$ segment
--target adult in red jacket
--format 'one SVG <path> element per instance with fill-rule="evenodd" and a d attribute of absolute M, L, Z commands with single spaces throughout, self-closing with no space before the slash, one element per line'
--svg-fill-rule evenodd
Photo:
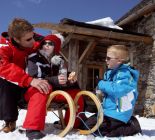
<path fill-rule="evenodd" d="M 39 139 L 45 136 L 45 135 L 39 131 L 44 129 L 46 110 L 46 104 L 48 93 L 50 93 L 51 87 L 46 80 L 36 79 L 38 78 L 33 78 L 29 75 L 25 73 L 26 62 L 27 56 L 37 50 L 37 42 L 35 42 L 34 37 L 33 27 L 27 20 L 19 18 L 15 18 L 10 24 L 8 28 L 8 33 L 9 37 L 5 36 L 7 34 L 3 34 L 3 37 L 1 37 L 0 50 L 0 107 L 0 120 L 4 120 L 6 124 L 2 131 L 7 132 L 13 131 L 15 128 L 15 124 L 18 115 L 17 104 L 20 94 L 24 94 L 25 98 L 28 103 L 27 115 L 26 116 L 23 127 L 26 128 L 26 136 L 31 139 Z"/>

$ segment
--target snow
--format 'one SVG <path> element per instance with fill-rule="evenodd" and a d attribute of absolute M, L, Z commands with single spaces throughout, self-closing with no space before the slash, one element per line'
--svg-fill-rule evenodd
<path fill-rule="evenodd" d="M 54 113 L 50 112 L 48 112 L 46 118 L 46 124 L 45 129 L 46 137 L 42 138 L 42 140 L 155 140 L 155 119 L 147 118 L 136 116 L 140 123 L 142 129 L 143 135 L 139 134 L 135 135 L 136 136 L 120 137 L 115 138 L 101 137 L 95 137 L 92 135 L 79 135 L 77 131 L 73 130 L 67 135 L 66 136 L 62 138 L 56 135 L 55 135 L 58 131 L 59 130 L 55 128 L 52 123 L 58 119 Z M 26 110 L 20 110 L 19 112 L 19 116 L 17 122 L 17 129 L 13 132 L 8 133 L 0 132 L 0 140 L 28 140 L 24 133 L 20 134 L 18 130 L 20 126 L 21 127 L 23 122 L 25 118 L 26 112 Z M 3 121 L 0 121 L 0 129 L 4 123 Z"/>
<path fill-rule="evenodd" d="M 112 17 L 105 17 L 107 18 L 98 19 L 93 21 L 89 21 L 85 23 L 92 24 L 102 26 L 107 26 L 105 27 L 113 28 L 121 30 L 124 30 L 122 28 L 114 24 L 114 21 L 110 18 Z"/>

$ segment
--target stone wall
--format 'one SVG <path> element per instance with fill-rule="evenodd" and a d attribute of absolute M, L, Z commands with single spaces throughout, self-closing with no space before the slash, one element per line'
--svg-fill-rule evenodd
<path fill-rule="evenodd" d="M 138 86 L 139 92 L 138 102 L 137 103 L 135 109 L 135 114 L 138 114 L 142 116 L 151 117 L 155 117 L 155 43 L 154 43 L 151 45 L 144 44 L 142 40 L 140 43 L 132 44 L 130 50 L 132 54 L 133 58 L 131 59 L 135 60 L 133 62 L 134 67 L 138 69 L 140 72 L 140 77 Z M 130 31 L 147 34 L 153 36 L 155 40 L 155 13 L 153 12 L 137 20 L 131 24 L 124 27 Z"/>
<path fill-rule="evenodd" d="M 144 7 L 144 6 L 154 2 L 154 0 L 142 0 L 141 2 L 130 10 L 117 21 L 116 20 L 116 24 L 130 15 L 136 11 L 137 11 Z"/>

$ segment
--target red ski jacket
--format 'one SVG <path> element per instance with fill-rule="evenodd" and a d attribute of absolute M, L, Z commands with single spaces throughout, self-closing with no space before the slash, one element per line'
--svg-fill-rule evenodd
<path fill-rule="evenodd" d="M 37 50 L 38 42 L 35 42 L 33 48 L 29 48 L 21 49 L 13 44 L 11 41 L 3 37 L 0 37 L 0 78 L 5 79 L 15 84 L 20 86 L 21 87 L 27 87 L 29 86 L 31 81 L 32 81 L 32 77 L 25 72 L 26 63 L 28 55 L 36 51 Z"/>

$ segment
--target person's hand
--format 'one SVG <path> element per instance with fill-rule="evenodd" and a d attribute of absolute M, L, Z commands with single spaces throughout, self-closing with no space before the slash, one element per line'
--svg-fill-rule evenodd
<path fill-rule="evenodd" d="M 31 86 L 37 88 L 41 93 L 48 94 L 50 89 L 50 87 L 49 83 L 45 80 L 33 78 L 33 79 L 30 84 Z"/>
<path fill-rule="evenodd" d="M 77 77 L 75 72 L 71 72 L 69 75 L 68 79 L 70 83 L 75 83 L 77 81 Z"/>
<path fill-rule="evenodd" d="M 62 74 L 61 74 L 59 75 L 58 76 L 58 80 L 60 85 L 65 85 L 67 81 L 67 79 L 66 75 Z"/>
<path fill-rule="evenodd" d="M 54 55 L 51 59 L 51 63 L 52 65 L 56 65 L 56 66 L 60 65 L 62 61 L 64 61 L 60 55 Z"/>

